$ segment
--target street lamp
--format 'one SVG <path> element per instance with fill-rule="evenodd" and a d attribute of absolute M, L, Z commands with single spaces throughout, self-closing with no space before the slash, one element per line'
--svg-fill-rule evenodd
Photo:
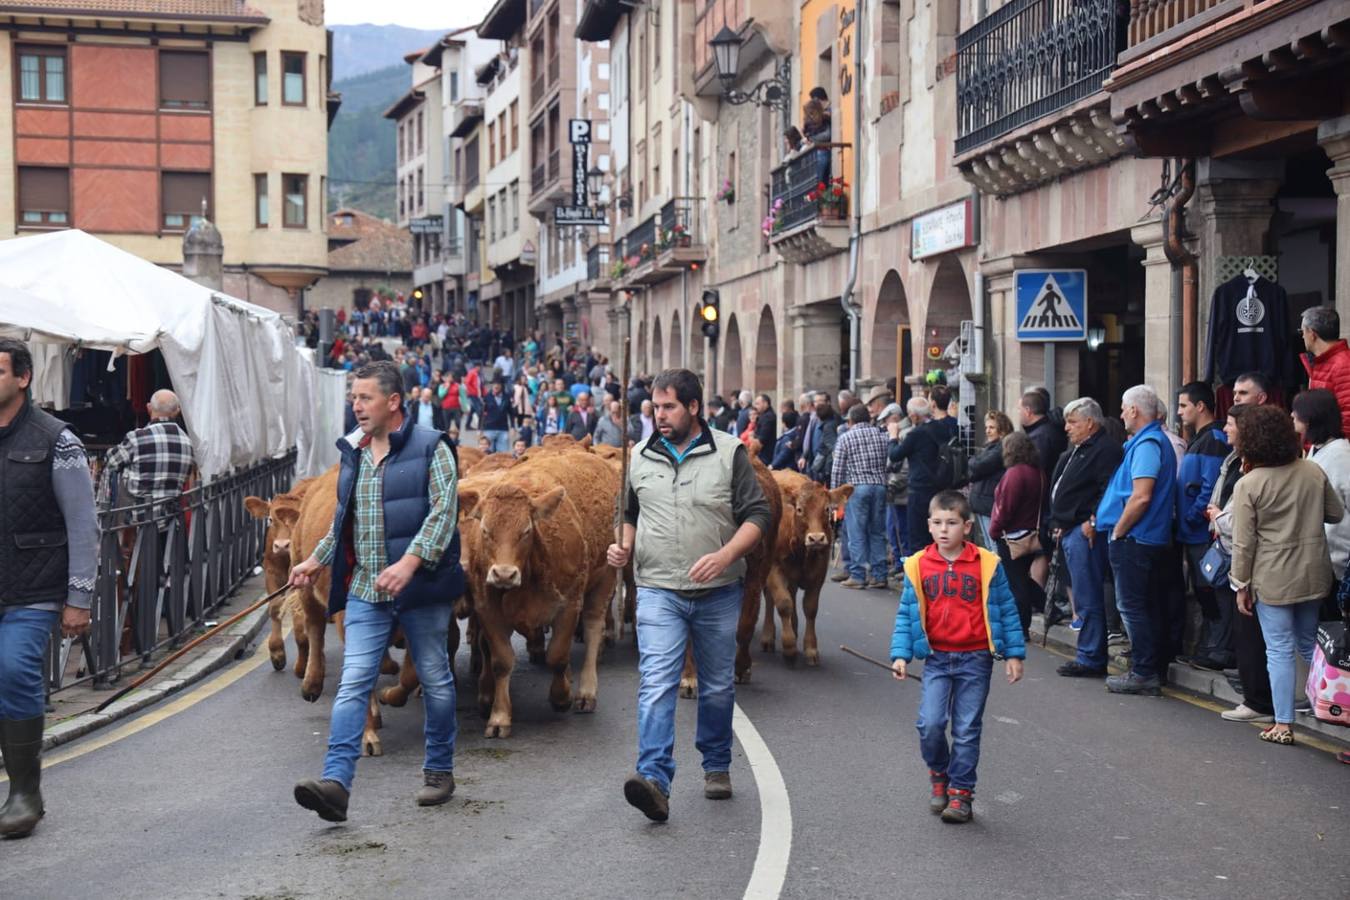
<path fill-rule="evenodd" d="M 790 96 L 791 73 L 789 56 L 782 62 L 775 77 L 763 80 L 747 93 L 732 87 L 739 73 L 740 51 L 745 39 L 726 25 L 708 42 L 712 49 L 718 77 L 722 84 L 722 99 L 736 106 L 748 102 L 771 109 L 777 108 L 783 110 L 785 121 L 791 118 Z"/>
<path fill-rule="evenodd" d="M 587 185 L 593 203 L 597 201 L 602 190 L 604 173 L 597 166 L 593 166 L 587 173 Z"/>

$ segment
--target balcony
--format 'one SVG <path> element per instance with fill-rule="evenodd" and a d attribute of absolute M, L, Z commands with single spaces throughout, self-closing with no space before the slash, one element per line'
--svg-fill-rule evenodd
<path fill-rule="evenodd" d="M 771 246 L 788 262 L 807 263 L 847 250 L 851 188 L 844 179 L 851 170 L 851 144 L 834 143 L 826 146 L 830 155 L 830 173 L 822 180 L 818 155 L 821 150 L 808 151 L 791 159 L 774 169 L 771 174 L 770 213 L 763 224 Z"/>
<path fill-rule="evenodd" d="M 547 79 L 549 88 L 556 86 L 560 78 L 560 54 L 554 53 L 548 61 Z"/>
<path fill-rule="evenodd" d="M 533 167 L 531 174 L 531 195 L 537 195 L 542 194 L 546 179 L 546 165 L 542 163 Z"/>
<path fill-rule="evenodd" d="M 476 100 L 461 100 L 454 105 L 451 116 L 449 136 L 453 138 L 462 138 L 467 136 L 471 133 L 474 126 L 483 119 L 483 107 L 481 102 Z"/>
<path fill-rule="evenodd" d="M 532 19 L 538 15 L 547 6 L 548 0 L 530 0 L 529 5 L 529 17 Z"/>
<path fill-rule="evenodd" d="M 545 99 L 547 92 L 545 77 L 542 66 L 538 68 L 538 74 L 531 80 L 530 99 L 530 106 L 532 109 L 540 105 Z"/>
<path fill-rule="evenodd" d="M 612 268 L 615 278 L 627 286 L 656 284 L 679 276 L 682 272 L 707 261 L 708 251 L 701 226 L 703 199 L 680 197 L 668 201 L 659 213 L 633 228 L 624 238 L 622 254 Z"/>
<path fill-rule="evenodd" d="M 561 160 L 561 149 L 553 149 L 531 172 L 531 191 L 527 203 L 527 208 L 530 214 L 542 219 L 546 217 L 551 220 L 553 207 L 567 199 L 571 180 L 562 178 Z"/>
<path fill-rule="evenodd" d="M 1315 142 L 1317 122 L 1344 115 L 1350 72 L 1350 7 L 1339 0 L 1139 0 L 1131 4 L 1125 31 L 1128 42 L 1105 88 L 1110 95 L 1110 114 L 1141 156 L 1282 156 L 1278 142 Z"/>
<path fill-rule="evenodd" d="M 1117 15 L 1117 0 L 1012 0 L 957 38 L 958 102 L 958 156 L 1098 93 L 1124 45 L 1125 24 Z"/>
<path fill-rule="evenodd" d="M 609 288 L 611 274 L 611 245 L 606 243 L 598 243 L 591 246 L 587 251 L 587 289 L 602 290 Z"/>
<path fill-rule="evenodd" d="M 720 94 L 722 86 L 716 76 L 713 55 L 709 42 L 725 25 L 745 40 L 740 52 L 740 69 L 743 74 L 753 71 L 764 54 L 795 53 L 799 40 L 794 25 L 794 5 L 776 0 L 698 0 L 694 22 L 692 75 L 694 92 L 699 96 L 711 97 Z"/>
<path fill-rule="evenodd" d="M 548 159 L 548 178 L 549 182 L 556 181 L 560 176 L 560 164 L 561 154 L 560 149 L 556 148 L 550 152 Z"/>
<path fill-rule="evenodd" d="M 467 271 L 466 267 L 467 261 L 464 242 L 462 238 L 456 237 L 445 243 L 442 255 L 443 259 L 443 277 L 450 277 L 463 276 Z"/>

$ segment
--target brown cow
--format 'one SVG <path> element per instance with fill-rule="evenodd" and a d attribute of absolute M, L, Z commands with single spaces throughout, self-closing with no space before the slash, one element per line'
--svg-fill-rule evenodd
<path fill-rule="evenodd" d="M 481 450 L 475 447 L 470 447 L 461 445 L 456 450 L 459 466 L 459 473 L 461 476 L 465 475 L 475 466 L 485 458 L 486 454 Z"/>
<path fill-rule="evenodd" d="M 256 519 L 269 520 L 263 544 L 263 566 L 266 592 L 270 595 L 278 591 L 286 584 L 290 572 L 293 519 L 278 517 L 278 511 L 284 509 L 297 511 L 308 489 L 315 479 L 302 479 L 287 492 L 275 495 L 269 502 L 253 496 L 244 498 L 245 509 Z M 273 599 L 269 605 L 270 631 L 267 643 L 270 658 L 274 668 L 279 671 L 287 665 L 282 623 L 282 616 L 289 597 L 285 594 Z"/>
<path fill-rule="evenodd" d="M 796 661 L 798 650 L 796 596 L 799 589 L 803 592 L 802 607 L 806 620 L 804 649 L 807 666 L 819 666 L 819 653 L 815 628 L 821 588 L 827 573 L 833 539 L 832 517 L 835 510 L 842 506 L 853 492 L 853 486 L 846 484 L 831 491 L 797 472 L 776 471 L 771 474 L 781 490 L 783 511 L 766 592 L 772 603 L 766 604 L 761 644 L 763 651 L 772 652 L 775 643 L 774 613 L 776 609 L 782 624 L 782 646 L 784 659 L 790 664 Z"/>
<path fill-rule="evenodd" d="M 486 456 L 474 466 L 474 475 L 484 475 L 512 468 L 518 461 L 511 453 L 497 452 Z"/>
<path fill-rule="evenodd" d="M 462 536 L 476 529 L 478 533 L 467 540 L 468 578 L 485 657 L 479 681 L 479 708 L 489 716 L 485 735 L 490 738 L 510 736 L 512 720 L 510 677 L 515 661 L 511 633 L 535 634 L 545 627 L 552 628 L 545 659 L 554 672 L 549 701 L 558 710 L 595 711 L 597 702 L 597 664 L 607 605 L 613 594 L 616 573 L 606 564 L 605 553 L 613 535 L 612 525 L 618 478 L 612 466 L 591 453 L 572 451 L 542 454 L 501 473 L 491 485 L 461 484 Z M 575 696 L 571 686 L 570 645 L 579 620 L 584 624 L 585 658 Z"/>
<path fill-rule="evenodd" d="M 749 648 L 751 638 L 758 622 L 761 595 L 768 580 L 783 512 L 783 503 L 779 488 L 770 471 L 757 457 L 758 441 L 749 453 L 757 479 L 770 507 L 771 521 L 768 531 L 745 558 L 747 563 L 741 612 L 737 627 L 737 651 L 735 663 L 735 679 L 738 684 L 750 681 L 752 661 Z M 685 665 L 680 684 L 680 696 L 688 698 L 697 696 L 697 676 L 691 646 L 687 646 Z"/>
<path fill-rule="evenodd" d="M 290 594 L 294 620 L 293 634 L 297 645 L 296 676 L 302 678 L 302 697 L 309 702 L 315 702 L 322 693 L 325 673 L 324 646 L 330 578 L 329 566 L 318 570 L 309 587 L 293 589 Z M 277 513 L 278 519 L 289 523 L 292 530 L 291 567 L 309 558 L 332 525 L 337 503 L 338 466 L 334 465 L 312 483 L 298 509 L 280 509 Z"/>

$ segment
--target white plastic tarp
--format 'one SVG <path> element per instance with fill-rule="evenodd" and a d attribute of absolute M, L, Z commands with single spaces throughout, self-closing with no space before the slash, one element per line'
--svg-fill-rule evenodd
<path fill-rule="evenodd" d="M 0 332 L 50 344 L 70 344 L 122 353 L 162 352 L 193 441 L 199 467 L 206 478 L 298 448 L 298 476 L 317 474 L 314 452 L 318 415 L 312 400 L 315 382 L 313 364 L 298 354 L 289 325 L 275 312 L 215 292 L 76 229 L 0 242 Z"/>

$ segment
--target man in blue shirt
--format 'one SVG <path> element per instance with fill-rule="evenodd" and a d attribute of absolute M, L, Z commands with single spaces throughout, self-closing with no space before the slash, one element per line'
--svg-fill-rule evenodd
<path fill-rule="evenodd" d="M 1207 508 L 1223 462 L 1230 450 L 1220 425 L 1214 420 L 1215 396 L 1211 386 L 1202 382 L 1193 382 L 1182 387 L 1178 397 L 1178 415 L 1193 434 L 1181 463 L 1177 493 L 1177 540 L 1183 546 L 1189 566 L 1191 587 L 1203 618 L 1203 626 L 1193 657 L 1180 659 L 1196 667 L 1218 671 L 1235 665 L 1231 649 L 1233 605 L 1219 603 L 1214 591 L 1200 576 L 1201 562 L 1211 543 Z"/>
<path fill-rule="evenodd" d="M 1131 643 L 1131 671 L 1106 679 L 1107 690 L 1115 693 L 1158 694 L 1161 688 L 1158 654 L 1167 623 L 1160 610 L 1155 609 L 1150 584 L 1150 573 L 1162 548 L 1172 540 L 1177 472 L 1176 452 L 1163 432 L 1158 416 L 1162 407 L 1156 391 L 1146 385 L 1136 385 L 1123 394 L 1121 418 L 1130 437 L 1124 448 L 1124 456 L 1109 484 L 1091 523 L 1095 533 L 1109 536 L 1109 558 L 1114 573 L 1117 605 Z"/>

